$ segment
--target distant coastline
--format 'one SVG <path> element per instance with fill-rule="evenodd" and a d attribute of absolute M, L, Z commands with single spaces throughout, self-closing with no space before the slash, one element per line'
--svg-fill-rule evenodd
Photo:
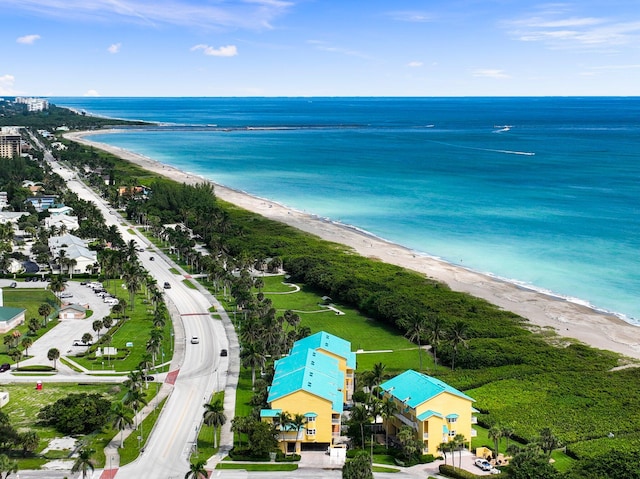
<path fill-rule="evenodd" d="M 422 273 L 446 284 L 454 290 L 468 293 L 527 318 L 534 327 L 554 330 L 561 336 L 575 339 L 596 348 L 613 351 L 640 360 L 640 327 L 631 324 L 611 313 L 597 310 L 576 300 L 537 290 L 533 287 L 482 273 L 444 261 L 438 258 L 418 253 L 408 248 L 385 240 L 356 227 L 292 209 L 267 199 L 253 196 L 243 191 L 233 189 L 204 178 L 161 163 L 151 158 L 117 147 L 87 139 L 91 135 L 118 132 L 115 130 L 99 130 L 64 134 L 68 139 L 104 150 L 153 172 L 180 182 L 192 184 L 209 182 L 214 185 L 217 196 L 223 200 L 273 220 L 279 221 L 327 240 L 347 245 L 363 256 L 370 257 Z"/>

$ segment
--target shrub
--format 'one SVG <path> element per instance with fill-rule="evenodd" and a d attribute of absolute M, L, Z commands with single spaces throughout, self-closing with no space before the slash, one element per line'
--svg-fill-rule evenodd
<path fill-rule="evenodd" d="M 468 471 L 461 469 L 448 465 L 439 465 L 439 472 L 444 475 L 456 479 L 476 479 L 481 476 L 476 475 Z"/>

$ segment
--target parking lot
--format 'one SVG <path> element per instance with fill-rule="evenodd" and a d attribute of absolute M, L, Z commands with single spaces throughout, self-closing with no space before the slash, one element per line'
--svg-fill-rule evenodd
<path fill-rule="evenodd" d="M 29 349 L 29 354 L 31 358 L 21 361 L 21 365 L 51 364 L 47 357 L 47 352 L 52 348 L 57 348 L 63 356 L 67 355 L 72 356 L 86 348 L 86 346 L 73 346 L 74 341 L 80 340 L 85 333 L 89 333 L 95 338 L 96 334 L 92 326 L 94 321 L 102 319 L 110 313 L 111 306 L 105 303 L 101 297 L 96 296 L 92 289 L 75 281 L 68 281 L 64 292 L 67 297 L 62 299 L 63 303 L 77 303 L 87 307 L 92 311 L 92 315 L 85 319 L 64 319 L 53 329 L 37 340 Z M 48 287 L 48 283 L 42 281 L 32 282 L 15 281 L 17 289 L 43 289 Z M 0 279 L 0 288 L 9 288 L 14 280 Z M 67 368 L 63 363 L 57 362 L 58 369 L 63 370 Z M 102 329 L 101 333 L 106 332 Z"/>

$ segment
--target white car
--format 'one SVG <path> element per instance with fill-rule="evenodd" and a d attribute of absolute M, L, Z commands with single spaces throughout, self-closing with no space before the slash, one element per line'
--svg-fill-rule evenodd
<path fill-rule="evenodd" d="M 483 459 L 479 458 L 474 461 L 474 465 L 480 468 L 481 470 L 486 471 L 491 471 L 492 467 L 492 465 L 485 459 Z"/>
<path fill-rule="evenodd" d="M 191 344 L 198 344 L 199 342 L 199 338 L 197 336 L 193 336 L 191 339 Z"/>
<path fill-rule="evenodd" d="M 111 297 L 106 297 L 103 299 L 104 303 L 111 305 L 115 305 L 119 304 L 119 300 L 117 298 Z"/>
<path fill-rule="evenodd" d="M 61 298 L 69 298 L 73 297 L 73 294 L 69 292 L 63 292 L 58 296 Z"/>

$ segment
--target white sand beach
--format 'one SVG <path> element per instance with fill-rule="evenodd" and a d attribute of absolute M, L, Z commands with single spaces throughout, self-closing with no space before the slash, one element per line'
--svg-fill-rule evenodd
<path fill-rule="evenodd" d="M 345 225 L 337 224 L 318 217 L 287 208 L 281 205 L 211 182 L 215 187 L 216 195 L 221 199 L 268 218 L 279 221 L 327 240 L 349 246 L 363 256 L 378 258 L 383 261 L 417 271 L 445 283 L 454 290 L 465 292 L 484 299 L 506 310 L 512 311 L 529 320 L 531 324 L 543 328 L 553 328 L 560 336 L 572 338 L 594 347 L 617 352 L 632 358 L 640 359 L 640 327 L 632 325 L 612 315 L 606 314 L 576 303 L 528 289 L 427 256 L 418 255 L 412 250 L 367 234 Z M 69 139 L 107 151 L 144 168 L 178 181 L 193 184 L 209 181 L 201 177 L 186 173 L 148 158 L 120 148 L 88 140 L 85 136 L 97 132 L 79 132 L 64 135 Z"/>

